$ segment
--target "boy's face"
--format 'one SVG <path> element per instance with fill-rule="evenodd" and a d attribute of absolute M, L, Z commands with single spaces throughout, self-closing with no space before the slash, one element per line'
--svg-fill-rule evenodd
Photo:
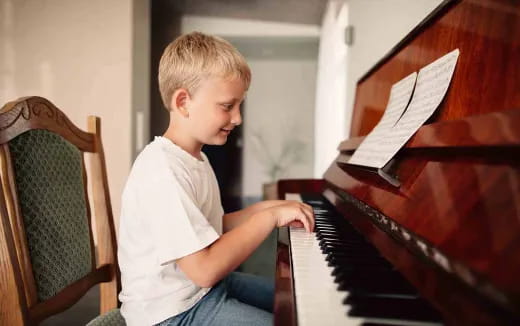
<path fill-rule="evenodd" d="M 189 131 L 194 140 L 201 144 L 216 145 L 222 145 L 226 143 L 227 138 L 231 131 L 242 122 L 240 110 L 240 106 L 246 94 L 246 89 L 243 81 L 238 78 L 209 77 L 202 80 L 197 90 L 187 99 L 186 106 L 189 113 Z"/>

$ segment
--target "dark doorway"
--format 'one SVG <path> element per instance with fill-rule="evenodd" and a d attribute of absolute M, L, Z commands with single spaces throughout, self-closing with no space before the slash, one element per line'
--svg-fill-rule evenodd
<path fill-rule="evenodd" d="M 174 4 L 170 1 L 151 1 L 150 19 L 151 23 L 150 34 L 150 105 L 150 141 L 156 136 L 164 133 L 168 125 L 169 119 L 168 113 L 163 104 L 160 94 L 158 82 L 158 68 L 160 59 L 165 48 L 171 41 L 180 35 L 181 31 L 181 20 L 182 14 Z"/>

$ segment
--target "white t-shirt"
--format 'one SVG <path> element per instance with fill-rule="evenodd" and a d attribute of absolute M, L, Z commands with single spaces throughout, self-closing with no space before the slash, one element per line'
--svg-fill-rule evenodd
<path fill-rule="evenodd" d="M 134 163 L 123 192 L 119 233 L 118 256 L 122 280 L 122 290 L 119 296 L 122 303 L 121 312 L 129 326 L 153 325 L 189 309 L 208 292 L 210 288 L 202 288 L 193 283 L 178 267 L 174 260 L 203 249 L 219 238 L 222 233 L 222 217 L 224 213 L 221 203 L 217 180 L 206 156 L 202 153 L 203 161 L 198 160 L 166 138 L 157 136 L 139 155 Z"/>

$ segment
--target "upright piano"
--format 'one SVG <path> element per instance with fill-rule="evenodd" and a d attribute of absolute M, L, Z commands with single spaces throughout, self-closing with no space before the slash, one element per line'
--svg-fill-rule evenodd
<path fill-rule="evenodd" d="M 520 325 L 520 0 L 446 0 L 357 82 L 350 138 L 338 144 L 338 155 L 321 179 L 278 181 L 278 198 L 300 200 L 314 206 L 317 229 L 312 234 L 296 228 L 280 230 L 277 250 L 275 306 L 274 311 L 275 325 Z M 458 47 L 460 54 L 448 92 L 434 114 L 397 153 L 387 171 L 399 181 L 400 186 L 392 185 L 371 171 L 345 163 L 382 116 L 393 84 Z"/>

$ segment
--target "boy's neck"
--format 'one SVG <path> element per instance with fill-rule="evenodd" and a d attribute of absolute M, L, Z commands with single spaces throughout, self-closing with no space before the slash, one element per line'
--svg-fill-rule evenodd
<path fill-rule="evenodd" d="M 178 132 L 178 129 L 169 127 L 164 134 L 163 137 L 167 138 L 171 141 L 176 145 L 191 155 L 195 158 L 201 161 L 203 160 L 201 153 L 202 148 L 203 144 L 201 144 L 195 141 L 183 136 L 182 132 Z"/>

